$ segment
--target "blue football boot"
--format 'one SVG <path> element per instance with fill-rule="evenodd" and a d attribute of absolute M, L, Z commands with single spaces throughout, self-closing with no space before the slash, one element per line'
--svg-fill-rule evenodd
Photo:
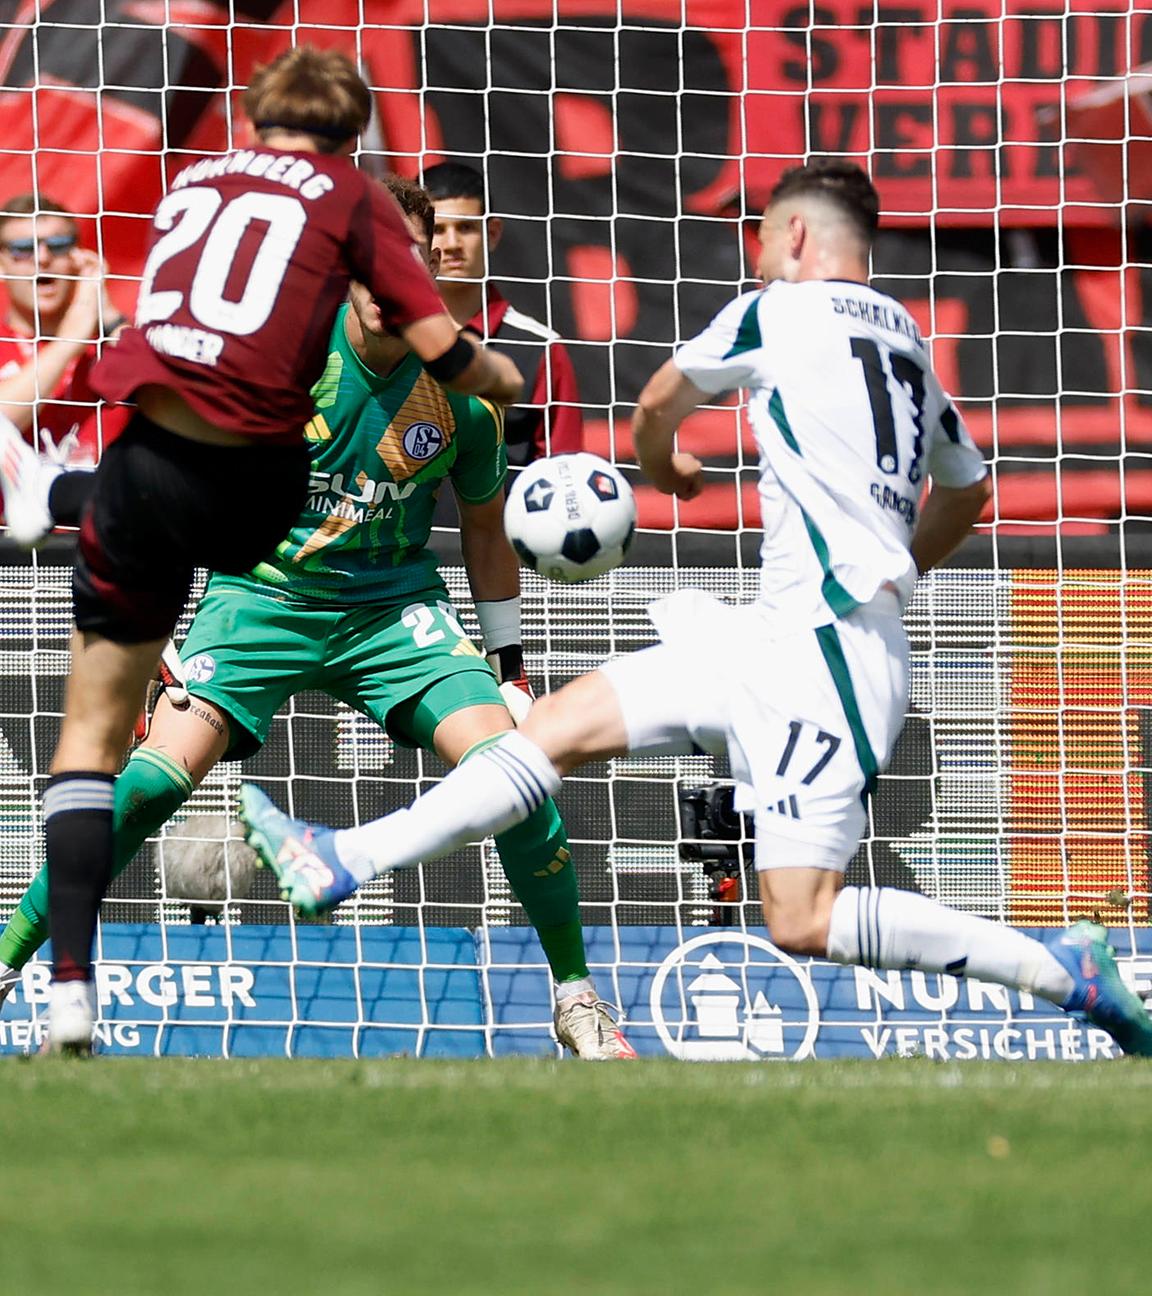
<path fill-rule="evenodd" d="M 1142 1001 L 1125 985 L 1118 972 L 1113 949 L 1107 942 L 1107 931 L 1103 926 L 1084 920 L 1074 924 L 1064 931 L 1050 936 L 1045 942 L 1047 948 L 1073 978 L 1074 990 L 1062 1006 L 1067 1012 L 1084 1019 L 1108 1033 L 1127 1055 L 1152 1056 L 1152 1020 Z"/>
<path fill-rule="evenodd" d="M 282 899 L 289 901 L 301 915 L 315 916 L 330 910 L 354 892 L 360 883 L 341 863 L 336 854 L 333 831 L 292 818 L 280 811 L 260 789 L 250 784 L 242 784 L 240 791 L 240 818 L 245 827 L 246 840 L 262 862 L 276 873 Z"/>

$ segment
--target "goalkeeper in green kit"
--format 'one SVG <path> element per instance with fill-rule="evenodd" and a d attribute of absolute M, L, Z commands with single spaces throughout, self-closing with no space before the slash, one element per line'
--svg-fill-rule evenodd
<path fill-rule="evenodd" d="M 275 552 L 244 577 L 212 575 L 181 650 L 188 700 L 181 707 L 162 694 L 145 741 L 132 754 L 115 785 L 116 866 L 119 872 L 186 800 L 216 762 L 254 754 L 266 739 L 273 716 L 292 695 L 305 689 L 320 689 L 377 721 L 398 742 L 436 752 L 450 766 L 489 745 L 513 725 L 505 697 L 530 699 L 521 650 L 518 563 L 502 531 L 505 466 L 502 409 L 479 398 L 450 394 L 434 382 L 402 341 L 386 332 L 367 290 L 356 284 L 334 325 L 327 368 L 312 392 L 316 413 L 306 430 L 313 456 L 308 506 Z M 589 978 L 579 914 L 577 883 L 560 814 L 550 799 L 528 820 L 495 839 L 511 887 L 536 929 L 556 983 L 555 1029 L 560 1042 L 583 1059 L 626 1058 L 635 1056 Z M 428 544 L 437 492 L 449 478 L 459 501 L 462 553 L 488 656 L 482 657 L 460 627 Z M 19 978 L 19 971 L 47 937 L 47 870 L 40 870 L 0 937 L 0 1002 Z M 406 180 L 388 181 L 416 241 L 429 250 L 434 212 L 424 191 Z M 26 463 L 20 482 L 4 477 L 5 496 L 39 494 L 48 521 L 55 482 L 47 466 L 39 474 Z"/>

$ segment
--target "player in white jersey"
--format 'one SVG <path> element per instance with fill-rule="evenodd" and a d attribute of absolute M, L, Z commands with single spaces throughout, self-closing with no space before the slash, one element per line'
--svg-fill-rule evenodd
<path fill-rule="evenodd" d="M 949 909 L 919 894 L 889 888 L 844 887 L 844 871 L 865 829 L 867 796 L 891 753 L 907 709 L 908 647 L 900 615 L 918 576 L 948 555 L 970 530 L 991 494 L 986 467 L 934 374 L 915 325 L 900 303 L 867 285 L 869 253 L 878 222 L 879 197 L 865 174 L 854 164 L 828 159 L 792 169 L 776 185 L 760 226 L 762 288 L 736 299 L 653 376 L 640 397 L 633 432 L 641 468 L 660 490 L 687 500 L 700 492 L 703 466 L 693 455 L 674 450 L 676 428 L 709 396 L 745 387 L 758 446 L 764 533 L 760 595 L 753 604 L 733 608 L 697 591 L 681 591 L 650 608 L 661 644 L 614 660 L 536 703 L 521 728 L 460 767 L 409 807 L 362 827 L 335 832 L 288 818 L 249 784 L 241 792 L 250 841 L 278 874 L 283 895 L 306 913 L 323 912 L 378 873 L 430 859 L 524 819 L 583 762 L 631 753 L 726 752 L 754 823 L 764 921 L 780 949 L 843 963 L 968 975 L 1036 993 L 1108 1030 L 1126 1052 L 1152 1055 L 1152 1023 L 1140 1000 L 1121 982 L 1103 927 L 1081 922 L 1043 943 L 1005 926 Z"/>

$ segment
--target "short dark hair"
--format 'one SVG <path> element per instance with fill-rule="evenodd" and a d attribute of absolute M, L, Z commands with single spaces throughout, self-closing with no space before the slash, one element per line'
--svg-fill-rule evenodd
<path fill-rule="evenodd" d="M 873 242 L 879 225 L 879 196 L 867 173 L 853 162 L 831 157 L 817 157 L 804 164 L 785 171 L 769 195 L 768 207 L 787 199 L 811 196 L 830 200 L 852 222 L 863 241 L 869 246 Z"/>
<path fill-rule="evenodd" d="M 75 234 L 76 224 L 73 214 L 61 203 L 51 196 L 32 193 L 25 193 L 8 198 L 0 202 L 0 229 L 11 219 L 20 219 L 38 216 L 55 216 L 66 220 Z"/>
<path fill-rule="evenodd" d="M 404 214 L 415 219 L 423 226 L 427 241 L 431 244 L 434 232 L 435 218 L 432 203 L 425 189 L 410 179 L 390 174 L 384 177 L 383 182 L 396 200 Z"/>
<path fill-rule="evenodd" d="M 478 199 L 482 207 L 486 207 L 486 188 L 483 173 L 477 169 L 461 162 L 444 162 L 428 168 L 423 174 L 422 184 L 433 201 L 454 198 Z"/>

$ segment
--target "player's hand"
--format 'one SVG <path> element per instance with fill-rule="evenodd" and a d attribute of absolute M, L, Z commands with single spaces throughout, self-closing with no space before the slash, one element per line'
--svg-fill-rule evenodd
<path fill-rule="evenodd" d="M 60 337 L 67 339 L 93 340 L 100 334 L 101 320 L 101 310 L 104 292 L 105 263 L 97 253 L 89 249 L 77 249 L 73 254 L 73 264 L 77 277 L 72 298 L 61 320 Z"/>
<path fill-rule="evenodd" d="M 487 655 L 487 660 L 496 675 L 502 697 L 514 723 L 518 726 L 526 717 L 535 699 L 531 685 L 525 673 L 522 645 L 508 645 Z"/>
<path fill-rule="evenodd" d="M 178 652 L 172 640 L 168 640 L 162 652 L 158 668 L 158 679 L 170 703 L 179 710 L 189 706 L 190 698 L 181 660 Z"/>
<path fill-rule="evenodd" d="M 704 487 L 703 464 L 695 455 L 685 452 L 677 452 L 672 454 L 665 469 L 658 476 L 652 475 L 653 484 L 663 493 L 673 495 L 682 500 L 689 501 L 699 496 Z"/>

